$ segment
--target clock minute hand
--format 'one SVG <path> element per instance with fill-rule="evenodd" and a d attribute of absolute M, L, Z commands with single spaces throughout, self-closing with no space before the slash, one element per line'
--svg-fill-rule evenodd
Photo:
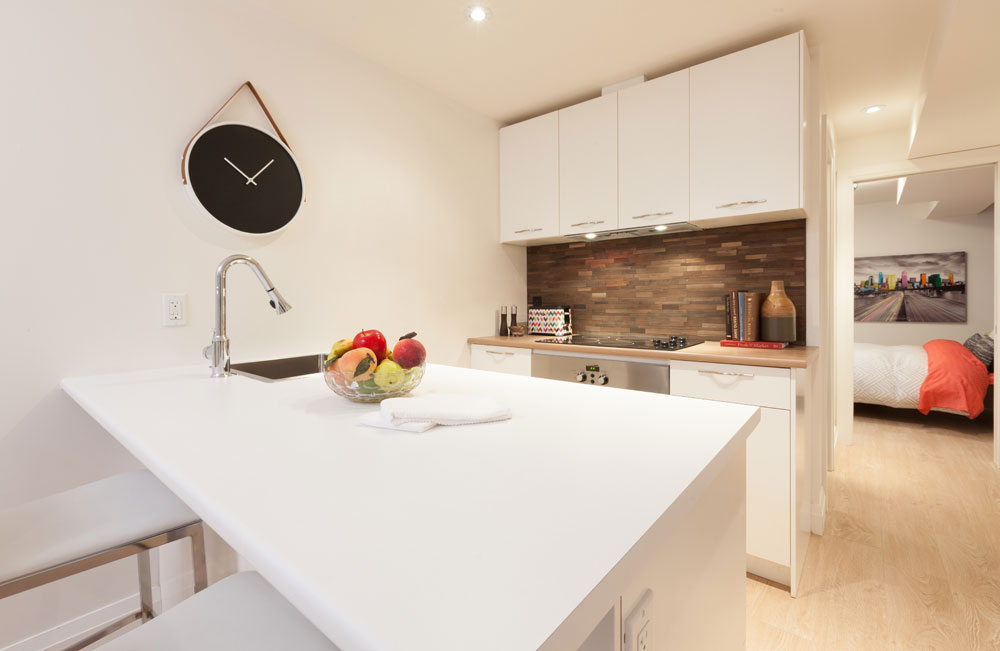
<path fill-rule="evenodd" d="M 248 176 L 226 157 L 224 157 L 224 161 L 234 168 L 237 172 L 247 179 L 247 184 L 251 184 L 252 182 L 255 186 L 256 184 L 253 179 Z"/>
<path fill-rule="evenodd" d="M 251 178 L 248 178 L 247 184 L 253 183 L 256 185 L 254 180 L 275 161 L 272 159 Z"/>

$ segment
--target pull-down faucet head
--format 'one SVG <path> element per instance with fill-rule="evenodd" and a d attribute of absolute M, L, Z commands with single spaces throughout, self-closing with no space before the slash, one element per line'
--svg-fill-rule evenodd
<path fill-rule="evenodd" d="M 216 302 L 215 327 L 213 333 L 212 343 L 204 349 L 203 353 L 212 363 L 211 367 L 213 378 L 230 375 L 230 364 L 229 343 L 226 332 L 226 278 L 229 268 L 236 264 L 246 264 L 254 272 L 268 296 L 270 304 L 278 315 L 287 313 L 292 307 L 275 288 L 267 275 L 255 259 L 242 253 L 226 257 L 218 266 L 216 272 L 216 289 L 215 296 Z"/>
<path fill-rule="evenodd" d="M 270 300 L 270 304 L 275 310 L 278 315 L 282 315 L 293 308 L 283 297 L 278 290 L 272 288 L 272 289 L 266 291 Z"/>

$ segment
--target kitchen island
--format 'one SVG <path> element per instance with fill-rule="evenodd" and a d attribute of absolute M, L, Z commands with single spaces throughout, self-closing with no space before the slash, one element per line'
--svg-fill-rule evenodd
<path fill-rule="evenodd" d="M 473 426 L 438 427 L 420 435 L 362 427 L 357 419 L 378 406 L 352 403 L 331 393 L 318 374 L 271 384 L 240 376 L 214 379 L 200 366 L 63 380 L 63 389 L 198 514 L 342 650 L 619 650 L 635 604 L 651 590 L 648 609 L 654 648 L 744 648 L 745 443 L 760 418 L 758 408 L 432 365 L 415 393 L 450 392 L 493 396 L 513 408 L 512 420 Z"/>

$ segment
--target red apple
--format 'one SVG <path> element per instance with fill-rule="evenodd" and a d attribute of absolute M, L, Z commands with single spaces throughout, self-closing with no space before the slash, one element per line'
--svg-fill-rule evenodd
<path fill-rule="evenodd" d="M 405 369 L 413 368 L 422 364 L 426 358 L 426 351 L 424 346 L 418 340 L 411 338 L 401 339 L 394 347 L 393 352 L 393 360 Z"/>
<path fill-rule="evenodd" d="M 363 348 L 367 348 L 375 354 L 379 363 L 386 358 L 387 348 L 387 341 L 383 333 L 377 330 L 362 330 L 353 338 L 353 349 Z"/>

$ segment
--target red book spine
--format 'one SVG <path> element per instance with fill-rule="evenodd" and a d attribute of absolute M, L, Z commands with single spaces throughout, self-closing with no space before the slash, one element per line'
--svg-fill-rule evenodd
<path fill-rule="evenodd" d="M 721 346 L 726 347 L 754 348 L 763 349 L 782 349 L 786 348 L 788 344 L 781 342 L 755 341 L 723 340 L 719 342 Z"/>

